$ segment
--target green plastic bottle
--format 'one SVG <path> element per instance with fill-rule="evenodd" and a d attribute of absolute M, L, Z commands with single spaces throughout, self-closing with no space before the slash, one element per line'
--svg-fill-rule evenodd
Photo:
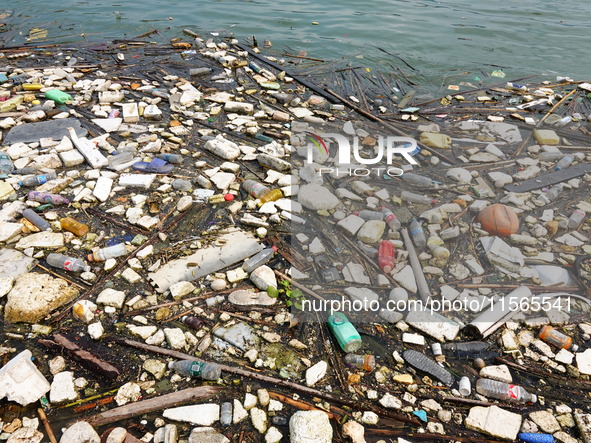
<path fill-rule="evenodd" d="M 347 353 L 355 352 L 361 348 L 362 344 L 361 337 L 356 329 L 343 313 L 338 312 L 331 315 L 328 319 L 328 325 L 337 339 L 338 342 L 342 349 Z"/>
<path fill-rule="evenodd" d="M 74 100 L 73 99 L 69 94 L 57 89 L 52 89 L 45 92 L 45 97 L 50 100 L 53 100 L 55 103 L 60 104 L 68 103 Z"/>

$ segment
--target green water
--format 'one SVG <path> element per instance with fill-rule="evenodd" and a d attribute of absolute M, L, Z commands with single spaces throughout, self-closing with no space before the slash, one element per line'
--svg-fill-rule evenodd
<path fill-rule="evenodd" d="M 507 0 L 500 2 L 479 2 L 464 0 L 379 0 L 368 2 L 345 0 L 302 1 L 170 0 L 88 1 L 64 0 L 57 2 L 22 0 L 15 2 L 1 0 L 0 8 L 14 8 L 13 27 L 1 36 L 11 44 L 22 43 L 32 27 L 48 29 L 47 39 L 34 41 L 67 42 L 93 41 L 109 38 L 130 38 L 154 29 L 161 29 L 161 34 L 152 36 L 152 40 L 163 42 L 173 36 L 182 36 L 182 28 L 191 28 L 207 38 L 210 31 L 226 35 L 232 33 L 243 42 L 254 34 L 261 44 L 266 38 L 273 44 L 271 50 L 280 52 L 287 48 L 295 53 L 304 49 L 310 57 L 333 60 L 348 59 L 358 66 L 387 70 L 401 67 L 419 82 L 428 83 L 437 88 L 485 77 L 499 68 L 508 75 L 506 79 L 540 73 L 552 81 L 558 74 L 580 80 L 591 78 L 589 51 L 591 40 L 590 4 L 575 1 Z"/>

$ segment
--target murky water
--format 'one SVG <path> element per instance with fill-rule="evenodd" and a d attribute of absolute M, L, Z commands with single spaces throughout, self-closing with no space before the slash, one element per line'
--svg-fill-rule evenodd
<path fill-rule="evenodd" d="M 141 2 L 102 0 L 87 1 L 67 0 L 57 2 L 22 0 L 18 2 L 0 2 L 0 7 L 15 8 L 14 26 L 2 37 L 11 36 L 11 43 L 23 43 L 32 28 L 48 29 L 47 39 L 34 41 L 65 42 L 95 41 L 106 38 L 130 38 L 154 29 L 162 30 L 162 35 L 153 35 L 153 40 L 164 42 L 168 37 L 180 35 L 183 28 L 190 28 L 207 37 L 207 32 L 233 33 L 244 42 L 254 34 L 261 43 L 267 38 L 274 46 L 270 49 L 280 52 L 286 48 L 296 51 L 305 50 L 312 57 L 331 59 L 352 59 L 358 65 L 385 70 L 401 67 L 413 73 L 404 62 L 420 71 L 427 78 L 418 80 L 437 86 L 483 78 L 500 68 L 510 78 L 534 74 L 546 74 L 550 80 L 557 75 L 568 75 L 580 80 L 591 77 L 591 62 L 588 56 L 591 23 L 587 18 L 591 5 L 571 0 L 556 2 L 536 0 L 507 0 L 501 3 L 473 2 L 466 0 L 379 0 L 365 2 L 346 0 L 300 1 L 174 0 L 145 0 Z"/>

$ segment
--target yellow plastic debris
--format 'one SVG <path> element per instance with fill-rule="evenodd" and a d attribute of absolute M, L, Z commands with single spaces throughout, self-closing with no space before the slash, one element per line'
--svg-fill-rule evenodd
<path fill-rule="evenodd" d="M 424 132 L 420 134 L 420 142 L 424 144 L 429 147 L 444 149 L 448 149 L 451 148 L 451 137 L 445 134 L 428 132 Z"/>
<path fill-rule="evenodd" d="M 534 129 L 534 137 L 538 144 L 543 145 L 558 145 L 560 141 L 559 137 L 553 130 L 539 129 Z"/>

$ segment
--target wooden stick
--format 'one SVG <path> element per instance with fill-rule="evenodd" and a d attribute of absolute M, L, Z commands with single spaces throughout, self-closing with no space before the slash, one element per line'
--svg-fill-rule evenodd
<path fill-rule="evenodd" d="M 98 374 L 108 379 L 115 379 L 120 375 L 120 371 L 109 363 L 102 360 L 85 350 L 84 350 L 61 334 L 55 334 L 51 340 L 43 339 L 37 341 L 47 347 L 52 347 L 56 346 L 61 348 L 69 354 L 71 358 L 78 362 L 89 370 Z"/>
<path fill-rule="evenodd" d="M 536 125 L 536 127 L 539 127 L 544 120 L 556 109 L 561 105 L 571 96 L 578 90 L 576 88 L 573 90 L 565 96 L 544 115 Z"/>
<path fill-rule="evenodd" d="M 97 427 L 145 414 L 164 409 L 196 401 L 206 400 L 225 388 L 217 386 L 199 386 L 201 387 L 190 388 L 149 399 L 133 403 L 109 410 L 105 412 L 97 414 L 85 419 L 92 427 Z"/>
<path fill-rule="evenodd" d="M 281 394 L 270 391 L 269 396 L 273 399 L 280 401 L 302 410 L 319 410 L 324 412 L 328 415 L 330 419 L 338 420 L 340 416 L 348 414 L 343 410 L 336 407 L 331 407 L 331 412 L 326 411 L 315 406 L 309 403 L 299 400 L 295 400 L 289 397 L 285 396 Z"/>
<path fill-rule="evenodd" d="M 42 408 L 38 408 L 37 411 L 39 417 L 43 424 L 48 437 L 51 443 L 58 443 L 58 441 L 55 436 L 51 427 L 49 420 L 48 420 L 46 415 Z"/>
<path fill-rule="evenodd" d="M 305 386 L 285 380 L 222 364 L 220 364 L 222 370 L 229 373 L 260 381 L 274 385 L 283 387 L 293 391 L 298 391 L 302 393 L 316 397 L 322 398 L 328 401 L 348 406 L 357 409 L 362 409 L 371 411 L 379 415 L 386 417 L 405 423 L 420 426 L 418 420 L 407 416 L 403 414 L 385 410 L 372 404 L 366 404 L 345 398 L 341 398 L 331 394 Z M 151 352 L 169 356 L 177 359 L 197 361 L 204 361 L 194 356 L 176 351 L 131 340 L 122 338 L 111 338 L 112 341 L 124 345 Z"/>

